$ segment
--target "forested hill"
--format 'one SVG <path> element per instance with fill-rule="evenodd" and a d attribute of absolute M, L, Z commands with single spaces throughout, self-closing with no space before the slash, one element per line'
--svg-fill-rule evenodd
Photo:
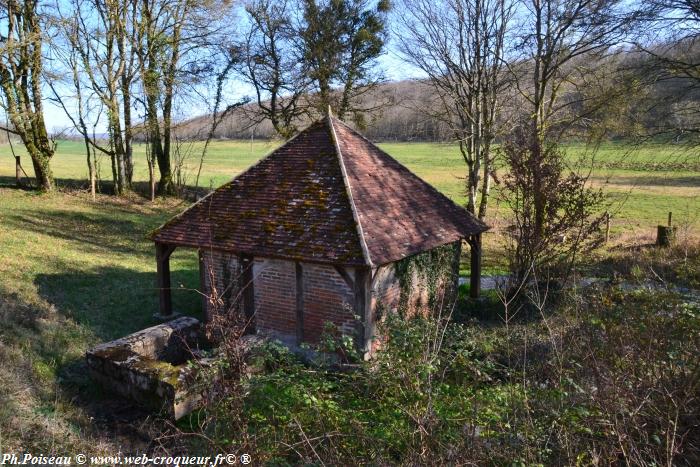
<path fill-rule="evenodd" d="M 657 135 L 673 128 L 676 133 L 683 133 L 682 128 L 691 129 L 700 127 L 700 117 L 695 109 L 700 108 L 700 93 L 695 79 L 681 77 L 677 74 L 665 73 L 652 56 L 638 53 L 621 52 L 603 60 L 604 66 L 595 74 L 589 74 L 568 85 L 562 93 L 569 104 L 568 115 L 581 123 L 567 129 L 584 136 L 594 125 L 609 138 Z M 443 106 L 437 101 L 438 97 L 427 81 L 383 82 L 364 96 L 364 107 L 372 110 L 361 114 L 362 122 L 358 125 L 369 138 L 380 141 L 444 141 L 452 139 L 449 122 L 439 111 Z M 274 136 L 272 125 L 265 118 L 257 122 L 256 104 L 251 103 L 233 111 L 222 119 L 213 135 L 215 139 L 269 138 Z M 511 116 L 516 115 L 524 103 L 515 85 L 504 87 L 501 93 L 502 107 L 500 118 L 500 130 L 506 132 L 512 122 Z M 204 139 L 211 128 L 211 116 L 202 116 L 181 122 L 178 126 L 178 136 L 189 139 Z M 581 56 L 578 61 L 569 65 L 574 68 L 589 58 Z M 308 117 L 306 122 L 300 122 L 301 128 L 314 117 Z M 691 54 L 700 57 L 700 50 Z M 663 53 L 668 56 L 668 48 Z"/>
<path fill-rule="evenodd" d="M 384 82 L 365 96 L 365 107 L 374 109 L 363 114 L 364 124 L 359 125 L 367 136 L 375 140 L 424 141 L 439 141 L 449 139 L 449 128 L 438 115 L 433 116 L 425 110 L 435 106 L 433 93 L 427 83 L 416 81 Z M 274 131 L 268 119 L 256 122 L 256 104 L 250 103 L 231 112 L 219 123 L 213 138 L 225 139 L 269 138 L 274 136 Z M 212 121 L 211 116 L 201 116 L 183 122 L 178 125 L 178 135 L 190 139 L 204 139 L 210 130 Z M 309 123 L 313 117 L 309 116 L 306 122 L 300 122 L 301 127 Z"/>

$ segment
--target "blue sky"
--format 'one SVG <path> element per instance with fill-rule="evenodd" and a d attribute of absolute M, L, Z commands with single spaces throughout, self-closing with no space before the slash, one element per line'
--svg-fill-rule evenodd
<path fill-rule="evenodd" d="M 419 71 L 413 68 L 399 57 L 390 39 L 386 53 L 378 61 L 378 68 L 382 70 L 386 79 L 390 81 L 395 81 L 420 76 Z M 73 132 L 71 121 L 60 106 L 50 101 L 52 93 L 48 86 L 44 91 L 44 108 L 47 127 L 50 132 L 55 133 L 65 130 Z M 207 104 L 200 98 L 201 103 L 189 102 L 181 106 L 182 108 L 173 113 L 176 120 L 185 119 L 208 113 Z M 226 93 L 228 99 L 232 102 L 245 96 L 254 96 L 253 89 L 248 84 L 234 78 L 231 81 Z M 245 21 L 246 14 L 238 8 L 236 16 Z M 97 132 L 105 132 L 105 125 L 98 125 Z M 57 0 L 57 6 L 62 7 L 66 5 L 62 0 Z M 213 93 L 214 89 L 203 89 L 204 93 Z M 50 63 L 45 63 L 48 68 Z M 70 102 L 66 103 L 70 108 Z"/>
<path fill-rule="evenodd" d="M 390 51 L 379 59 L 378 65 L 384 72 L 386 79 L 390 81 L 397 81 L 408 78 L 420 76 L 417 70 L 411 68 L 410 65 L 400 59 L 395 52 Z M 51 91 L 47 88 L 44 93 L 45 101 L 45 114 L 48 130 L 53 133 L 60 131 L 66 128 L 72 128 L 72 124 L 61 107 L 48 100 L 51 95 Z M 240 81 L 236 80 L 231 83 L 230 94 L 232 98 L 238 98 L 247 95 L 252 95 L 252 90 L 249 85 Z M 203 107 L 199 109 L 193 108 L 188 112 L 188 118 L 206 113 L 206 109 Z M 104 131 L 104 127 L 100 130 L 98 127 L 98 131 Z"/>

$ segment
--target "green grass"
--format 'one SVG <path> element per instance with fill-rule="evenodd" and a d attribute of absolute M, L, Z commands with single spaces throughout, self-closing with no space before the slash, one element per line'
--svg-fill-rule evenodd
<path fill-rule="evenodd" d="M 651 144 L 636 146 L 623 142 L 609 142 L 592 151 L 582 144 L 572 143 L 564 148 L 572 164 L 581 158 L 593 162 L 592 183 L 605 190 L 611 203 L 609 210 L 614 213 L 613 233 L 636 231 L 640 228 L 653 230 L 656 224 L 664 222 L 669 211 L 673 211 L 677 222 L 695 226 L 700 225 L 700 152 L 680 145 L 664 144 Z M 434 143 L 382 143 L 382 148 L 458 203 L 465 203 L 464 164 L 455 145 Z M 211 144 L 203 164 L 199 185 L 205 187 L 216 187 L 229 180 L 279 145 L 279 141 L 218 141 Z M 52 165 L 57 178 L 84 180 L 87 176 L 83 143 L 71 141 L 60 141 Z M 183 152 L 188 154 L 183 172 L 186 184 L 194 184 L 201 154 L 202 142 L 183 145 Z M 135 150 L 135 181 L 146 181 L 148 177 L 144 145 L 136 145 Z M 14 176 L 14 167 L 8 145 L 0 146 L 0 179 Z M 112 178 L 109 159 L 102 155 L 99 166 L 101 178 L 108 181 Z M 499 212 L 496 187 L 492 206 Z M 25 165 L 29 172 L 30 164 L 25 157 Z"/>
<path fill-rule="evenodd" d="M 171 201 L 144 204 L 140 199 L 120 200 L 105 196 L 94 202 L 84 195 L 72 193 L 45 195 L 0 187 L 0 323 L 0 379 L 0 451 L 18 452 L 23 445 L 29 452 L 80 451 L 106 449 L 117 453 L 120 437 L 112 441 L 106 432 L 93 439 L 92 405 L 103 403 L 101 392 L 87 377 L 83 362 L 85 350 L 96 343 L 116 338 L 154 324 L 152 315 L 157 308 L 154 277 L 154 248 L 144 235 L 182 207 Z M 174 286 L 184 285 L 173 296 L 175 308 L 196 316 L 201 312 L 199 295 L 190 289 L 198 287 L 197 254 L 185 250 L 174 253 L 172 264 Z M 81 400 L 90 401 L 82 406 Z"/>
<path fill-rule="evenodd" d="M 117 451 L 120 446 L 133 442 L 133 437 L 121 434 L 108 423 L 98 427 L 92 417 L 98 405 L 110 403 L 85 375 L 84 351 L 95 343 L 119 337 L 155 323 L 151 314 L 157 310 L 154 248 L 144 235 L 188 204 L 175 200 L 161 200 L 151 203 L 136 195 L 122 199 L 102 195 L 94 202 L 86 194 L 67 189 L 47 196 L 11 188 L 15 171 L 8 146 L 0 146 L 0 348 L 0 452 L 22 449 L 37 452 Z M 615 228 L 622 231 L 652 230 L 672 209 L 676 220 L 698 225 L 700 173 L 689 170 L 648 171 L 602 168 L 594 172 L 594 182 L 604 187 L 619 208 Z M 388 143 L 380 146 L 457 202 L 463 202 L 463 164 L 454 145 L 419 143 Z M 276 143 L 231 141 L 213 143 L 203 167 L 201 186 L 217 186 L 237 174 L 275 147 Z M 200 312 L 200 297 L 192 290 L 198 283 L 196 254 L 182 250 L 175 253 L 172 260 L 173 284 L 183 287 L 173 295 L 175 308 L 194 315 Z M 59 182 L 85 179 L 86 171 L 82 144 L 62 140 L 52 164 Z M 498 242 L 487 239 L 484 270 L 496 272 L 503 268 Z M 612 142 L 598 153 L 606 161 L 631 160 L 626 146 Z M 642 162 L 675 157 L 674 147 L 666 146 L 637 153 Z M 136 181 L 148 179 L 142 145 L 136 151 Z M 109 161 L 102 158 L 102 179 L 110 179 Z M 580 145 L 568 148 L 572 159 L 583 151 Z M 186 168 L 192 184 L 195 159 Z M 504 213 L 494 201 L 494 212 Z M 24 164 L 29 171 L 31 165 L 25 157 Z"/>

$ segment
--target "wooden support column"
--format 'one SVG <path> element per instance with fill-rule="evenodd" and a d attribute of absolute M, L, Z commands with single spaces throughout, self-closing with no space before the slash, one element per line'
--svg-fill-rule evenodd
<path fill-rule="evenodd" d="M 353 279 L 351 278 L 346 269 L 342 266 L 335 265 L 334 267 L 338 273 L 343 279 L 348 287 L 352 290 L 354 291 L 355 287 L 355 283 Z"/>
<path fill-rule="evenodd" d="M 296 288 L 296 335 L 297 345 L 300 345 L 304 339 L 304 290 L 303 269 L 300 262 L 295 262 Z"/>
<path fill-rule="evenodd" d="M 371 269 L 362 267 L 355 268 L 354 291 L 355 313 L 359 318 L 356 343 L 358 350 L 363 356 L 367 356 L 370 350 L 369 345 L 372 336 L 371 309 L 370 298 L 371 300 L 371 282 L 372 276 Z"/>
<path fill-rule="evenodd" d="M 245 332 L 248 334 L 256 332 L 255 321 L 255 300 L 254 277 L 254 273 L 253 268 L 254 264 L 254 260 L 253 256 L 243 254 L 239 256 L 239 262 L 241 269 L 241 278 L 240 282 L 242 289 L 243 310 L 247 325 Z"/>
<path fill-rule="evenodd" d="M 200 291 L 202 302 L 202 311 L 205 321 L 209 322 L 211 318 L 209 314 L 209 294 L 211 294 L 211 287 L 207 283 L 209 274 L 205 259 L 205 252 L 201 249 L 198 250 L 199 269 Z"/>
<path fill-rule="evenodd" d="M 470 285 L 470 298 L 477 298 L 480 296 L 481 278 L 481 254 L 482 250 L 481 245 L 481 234 L 471 236 L 468 240 L 471 248 Z"/>
<path fill-rule="evenodd" d="M 156 243 L 157 280 L 157 285 L 159 292 L 159 314 L 155 316 L 160 319 L 169 319 L 173 317 L 171 290 L 170 268 L 169 261 L 170 256 L 174 250 L 175 246 L 160 243 Z"/>
<path fill-rule="evenodd" d="M 453 260 L 453 274 L 454 278 L 452 284 L 451 283 L 452 288 L 451 295 L 449 302 L 455 304 L 459 296 L 459 285 L 461 260 L 462 244 L 462 240 L 456 242 Z"/>

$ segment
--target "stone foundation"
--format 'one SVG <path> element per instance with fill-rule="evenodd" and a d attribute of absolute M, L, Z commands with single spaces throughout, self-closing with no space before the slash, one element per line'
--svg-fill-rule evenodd
<path fill-rule="evenodd" d="M 87 364 L 92 378 L 108 389 L 136 401 L 146 407 L 175 419 L 182 417 L 196 408 L 201 398 L 200 394 L 193 391 L 187 386 L 192 377 L 186 363 L 193 359 L 204 342 L 200 329 L 200 321 L 191 317 L 182 317 L 166 323 L 142 330 L 117 340 L 98 345 L 86 353 Z"/>

